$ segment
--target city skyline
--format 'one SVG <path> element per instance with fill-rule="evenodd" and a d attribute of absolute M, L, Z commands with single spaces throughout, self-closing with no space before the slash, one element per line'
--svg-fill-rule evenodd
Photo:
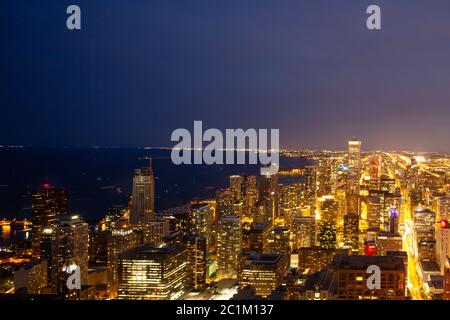
<path fill-rule="evenodd" d="M 292 305 L 311 300 L 362 301 L 407 300 L 450 301 L 450 89 L 450 0 L 413 1 L 409 0 L 240 0 L 100 1 L 78 0 L 74 2 L 14 0 L 0 3 L 0 37 L 5 44 L 0 52 L 2 124 L 0 128 L 0 301 L 141 300 L 179 300 L 169 306 L 176 315 L 270 315 L 273 308 L 279 313 L 281 299 Z M 209 303 L 220 300 L 220 309 Z"/>

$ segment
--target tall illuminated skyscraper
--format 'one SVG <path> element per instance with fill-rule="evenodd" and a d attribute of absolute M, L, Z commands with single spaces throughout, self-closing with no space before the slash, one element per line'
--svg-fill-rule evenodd
<path fill-rule="evenodd" d="M 320 199 L 320 213 L 319 232 L 319 236 L 320 246 L 323 248 L 332 249 L 336 248 L 336 242 L 337 238 L 336 233 L 336 226 L 337 220 L 338 204 L 333 197 L 327 196 Z"/>
<path fill-rule="evenodd" d="M 32 212 L 33 234 L 33 255 L 37 258 L 43 258 L 46 254 L 41 251 L 42 243 L 44 235 L 43 236 L 43 231 L 47 229 L 49 230 L 55 227 L 58 217 L 62 216 L 67 214 L 67 190 L 63 188 L 50 187 L 47 183 L 38 190 L 32 193 Z"/>
<path fill-rule="evenodd" d="M 120 228 L 114 228 L 108 238 L 107 249 L 107 288 L 108 296 L 112 298 L 116 297 L 118 293 L 118 260 L 119 254 L 131 249 L 138 247 L 140 243 L 141 239 L 139 234 L 135 232 L 129 227 L 124 227 Z"/>
<path fill-rule="evenodd" d="M 256 294 L 263 297 L 267 297 L 272 291 L 276 289 L 287 272 L 288 267 L 287 256 L 283 254 L 267 253 L 269 254 L 249 254 L 243 262 L 241 285 L 244 287 L 250 285 L 256 289 Z"/>
<path fill-rule="evenodd" d="M 264 208 L 265 221 L 273 223 L 278 214 L 278 177 L 277 173 L 272 175 L 261 175 L 260 179 L 259 188 L 259 201 L 263 204 Z"/>
<path fill-rule="evenodd" d="M 223 278 L 237 278 L 238 262 L 242 246 L 242 230 L 241 221 L 239 217 L 232 215 L 223 215 L 219 217 L 217 231 L 217 253 L 218 273 Z"/>
<path fill-rule="evenodd" d="M 208 204 L 193 204 L 191 208 L 192 212 L 191 217 L 191 229 L 190 234 L 192 235 L 203 236 L 206 240 L 206 247 L 208 251 L 211 246 L 213 242 L 213 214 L 211 206 Z"/>
<path fill-rule="evenodd" d="M 304 204 L 309 206 L 311 214 L 314 214 L 316 209 L 317 193 L 317 171 L 315 166 L 307 166 L 305 168 L 304 175 L 304 179 L 303 183 L 304 187 L 303 189 L 304 191 Z"/>
<path fill-rule="evenodd" d="M 146 168 L 136 169 L 135 174 L 133 179 L 132 200 L 132 205 L 130 217 L 130 223 L 135 226 L 139 226 L 146 225 L 153 220 L 154 216 L 154 180 L 152 168 L 150 163 L 150 167 Z"/>
<path fill-rule="evenodd" d="M 357 251 L 359 247 L 359 215 L 357 214 L 351 214 L 351 213 L 344 216 L 344 241 L 350 244 L 353 250 L 357 252 Z"/>
<path fill-rule="evenodd" d="M 221 188 L 223 189 L 219 189 L 216 193 L 216 212 L 218 216 L 223 215 L 221 214 L 229 215 L 233 213 L 234 211 L 234 192 L 229 189 L 230 188 Z"/>
<path fill-rule="evenodd" d="M 53 233 L 52 244 L 52 275 L 53 283 L 56 287 L 58 293 L 62 293 L 66 291 L 66 282 L 68 275 L 65 270 L 68 266 L 77 265 L 80 269 L 81 283 L 82 285 L 87 284 L 88 268 L 88 224 L 82 221 L 80 217 L 76 216 L 62 216 L 58 221 L 58 223 Z"/>
<path fill-rule="evenodd" d="M 295 249 L 303 247 L 310 247 L 315 246 L 316 238 L 316 220 L 314 216 L 295 216 L 292 221 L 291 236 L 293 243 L 293 248 Z"/>
<path fill-rule="evenodd" d="M 256 176 L 245 176 L 244 179 L 244 192 L 243 207 L 244 213 L 242 214 L 246 217 L 253 217 L 255 213 L 256 209 L 255 210 L 256 203 L 258 199 L 257 180 Z"/>
<path fill-rule="evenodd" d="M 337 300 L 371 300 L 375 299 L 386 300 L 402 300 L 406 299 L 405 291 L 406 283 L 406 272 L 404 263 L 401 258 L 385 256 L 362 256 L 355 255 L 343 257 L 336 265 L 337 289 Z M 381 273 L 381 281 L 379 289 L 371 289 L 366 285 L 367 281 L 371 274 L 367 272 L 369 266 L 379 266 Z"/>
<path fill-rule="evenodd" d="M 201 236 L 187 236 L 185 239 L 187 250 L 187 283 L 189 287 L 198 290 L 202 290 L 206 288 L 207 261 L 207 248 L 206 241 L 205 237 Z"/>
<path fill-rule="evenodd" d="M 384 206 L 381 198 L 379 197 L 369 197 L 368 200 L 368 228 L 373 231 L 378 231 L 380 230 L 381 220 L 381 216 L 383 209 Z"/>
<path fill-rule="evenodd" d="M 444 275 L 445 270 L 448 256 L 450 258 L 450 223 L 446 220 L 442 220 L 438 225 L 436 231 L 436 258 L 441 270 L 441 274 Z"/>
<path fill-rule="evenodd" d="M 119 255 L 118 272 L 118 299 L 149 300 L 174 300 L 179 298 L 186 292 L 187 276 L 186 271 L 187 265 L 186 248 L 184 244 L 177 244 L 173 245 L 145 245 L 125 252 Z"/>
<path fill-rule="evenodd" d="M 240 201 L 243 199 L 244 183 L 244 179 L 242 176 L 238 175 L 233 175 L 229 177 L 230 186 L 230 190 L 233 192 L 235 201 Z"/>
<path fill-rule="evenodd" d="M 349 167 L 347 185 L 347 189 L 349 194 L 359 194 L 359 183 L 361 171 L 361 141 L 353 139 L 348 142 L 348 163 Z"/>
<path fill-rule="evenodd" d="M 379 174 L 380 160 L 380 156 L 377 154 L 373 154 L 370 158 L 370 165 L 369 169 L 370 181 L 370 189 L 373 190 L 379 190 L 380 186 L 379 185 Z"/>

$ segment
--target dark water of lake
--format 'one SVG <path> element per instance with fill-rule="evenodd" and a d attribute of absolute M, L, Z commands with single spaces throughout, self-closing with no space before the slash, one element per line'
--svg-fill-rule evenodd
<path fill-rule="evenodd" d="M 7 246 L 8 244 L 22 241 L 30 239 L 31 235 L 31 231 L 32 230 L 25 228 L 23 224 L 12 224 L 10 225 L 4 225 L 0 226 L 0 248 Z"/>
<path fill-rule="evenodd" d="M 135 148 L 11 148 L 2 147 L 0 151 L 0 218 L 13 218 L 22 219 L 31 217 L 31 192 L 44 183 L 66 187 L 69 193 L 69 212 L 80 214 L 89 221 L 101 219 L 105 214 L 106 210 L 114 205 L 124 205 L 131 190 L 134 169 L 148 165 L 147 161 L 139 160 L 138 157 L 149 156 L 155 157 L 153 165 L 155 177 L 155 200 L 156 210 L 188 202 L 194 198 L 204 198 L 213 197 L 217 188 L 226 186 L 228 182 L 227 176 L 234 174 L 248 174 L 259 175 L 260 166 L 256 165 L 174 165 L 170 159 L 170 150 Z M 281 158 L 281 168 L 288 169 L 305 165 L 308 161 L 303 158 Z"/>

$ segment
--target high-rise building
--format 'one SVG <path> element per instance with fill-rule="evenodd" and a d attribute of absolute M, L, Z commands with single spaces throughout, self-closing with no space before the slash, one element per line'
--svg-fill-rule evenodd
<path fill-rule="evenodd" d="M 361 172 L 361 141 L 353 139 L 348 142 L 348 163 L 349 167 L 347 185 L 348 194 L 359 194 L 359 184 Z"/>
<path fill-rule="evenodd" d="M 449 221 L 450 219 L 450 197 L 442 197 L 437 199 L 437 205 L 438 215 L 437 213 L 438 220 L 445 220 Z"/>
<path fill-rule="evenodd" d="M 368 214 L 367 212 L 368 228 L 370 230 L 376 231 L 380 230 L 381 222 L 381 217 L 384 206 L 384 205 L 381 198 L 379 197 L 369 197 L 368 200 Z"/>
<path fill-rule="evenodd" d="M 379 232 L 377 235 L 376 244 L 377 250 L 377 254 L 381 256 L 387 255 L 388 252 L 395 252 L 402 251 L 402 237 L 399 233 L 383 232 Z"/>
<path fill-rule="evenodd" d="M 187 286 L 196 290 L 202 290 L 206 288 L 207 264 L 207 251 L 206 238 L 202 236 L 186 236 L 185 239 L 187 255 Z"/>
<path fill-rule="evenodd" d="M 153 173 L 151 165 L 147 168 L 136 169 L 133 180 L 132 199 L 132 205 L 130 217 L 130 223 L 134 226 L 142 226 L 147 224 L 154 219 L 154 180 Z"/>
<path fill-rule="evenodd" d="M 324 158 L 319 161 L 318 173 L 317 177 L 318 183 L 318 188 L 317 192 L 319 196 L 327 195 L 332 193 L 333 185 L 333 181 L 332 177 L 333 173 L 333 168 L 334 164 L 331 158 Z"/>
<path fill-rule="evenodd" d="M 349 194 L 347 191 L 346 194 L 346 212 L 360 214 L 361 212 L 361 200 L 359 195 L 357 194 Z"/>
<path fill-rule="evenodd" d="M 250 229 L 249 239 L 250 241 L 250 250 L 252 251 L 261 253 L 268 252 L 269 248 L 269 242 L 271 238 L 271 234 L 273 227 L 270 222 L 263 223 L 253 224 Z"/>
<path fill-rule="evenodd" d="M 320 211 L 319 234 L 319 240 L 321 248 L 329 248 L 331 249 L 336 248 L 337 243 L 336 242 L 336 230 L 337 218 L 338 204 L 333 197 L 329 196 L 325 196 L 320 199 Z"/>
<path fill-rule="evenodd" d="M 311 214 L 315 214 L 317 198 L 317 170 L 315 166 L 305 166 L 303 185 L 304 183 L 303 191 L 304 189 L 304 203 L 302 204 L 309 206 Z"/>
<path fill-rule="evenodd" d="M 47 260 L 35 260 L 31 262 L 22 266 L 18 270 L 14 272 L 14 288 L 16 292 L 20 289 L 24 288 L 27 290 L 27 294 L 40 294 L 42 288 L 46 287 L 48 282 L 47 271 L 48 269 L 47 264 Z"/>
<path fill-rule="evenodd" d="M 55 225 L 58 218 L 59 217 L 67 214 L 67 190 L 63 188 L 51 187 L 47 184 L 46 184 L 32 194 L 32 213 L 33 235 L 33 256 L 38 259 L 44 258 L 44 253 L 40 251 L 42 232 L 46 229 L 52 229 Z"/>
<path fill-rule="evenodd" d="M 396 184 L 395 179 L 390 178 L 387 176 L 382 176 L 380 179 L 380 190 L 383 191 L 387 192 L 390 194 L 395 194 Z"/>
<path fill-rule="evenodd" d="M 355 255 L 344 257 L 337 262 L 336 270 L 337 276 L 337 300 L 371 300 L 375 299 L 388 300 L 402 300 L 406 298 L 405 293 L 406 281 L 406 272 L 403 260 L 400 258 L 389 256 L 360 256 Z M 381 281 L 379 289 L 370 289 L 367 285 L 368 278 L 373 274 L 367 271 L 369 266 L 379 266 L 381 273 Z"/>
<path fill-rule="evenodd" d="M 244 188 L 243 211 L 243 215 L 244 217 L 253 218 L 255 214 L 256 208 L 256 204 L 258 200 L 257 180 L 256 176 L 244 176 Z"/>
<path fill-rule="evenodd" d="M 148 300 L 174 300 L 178 299 L 185 294 L 186 290 L 187 276 L 186 272 L 187 265 L 186 248 L 184 244 L 166 245 L 157 245 L 147 244 L 125 252 L 119 255 L 118 272 L 118 299 Z"/>
<path fill-rule="evenodd" d="M 450 259 L 448 256 L 445 263 L 444 276 L 444 287 L 443 300 L 450 300 Z"/>
<path fill-rule="evenodd" d="M 332 263 L 334 257 L 339 250 L 323 248 L 316 246 L 314 247 L 304 247 L 298 249 L 298 269 L 301 273 L 305 273 L 312 274 L 319 271 L 328 266 Z"/>
<path fill-rule="evenodd" d="M 239 201 L 243 200 L 244 192 L 244 179 L 242 176 L 238 175 L 233 175 L 229 177 L 230 186 L 230 190 L 233 192 L 235 201 Z"/>
<path fill-rule="evenodd" d="M 393 207 L 389 212 L 389 224 L 388 229 L 390 233 L 398 233 L 398 227 L 399 213 L 397 209 L 397 208 Z"/>
<path fill-rule="evenodd" d="M 118 260 L 119 254 L 131 249 L 138 247 L 141 241 L 140 236 L 137 232 L 135 232 L 130 228 L 126 226 L 120 228 L 116 228 L 111 231 L 108 238 L 107 251 L 107 288 L 108 296 L 112 298 L 116 297 L 118 293 Z"/>
<path fill-rule="evenodd" d="M 447 257 L 450 257 L 450 224 L 447 220 L 443 220 L 437 225 L 436 232 L 436 258 L 441 270 L 441 274 L 443 275 L 446 267 Z"/>
<path fill-rule="evenodd" d="M 51 187 L 45 183 L 38 191 L 32 193 L 32 216 L 33 228 L 45 228 L 54 226 L 58 217 L 67 214 L 67 191 L 63 188 Z"/>
<path fill-rule="evenodd" d="M 216 193 L 216 212 L 219 216 L 223 214 L 228 215 L 232 214 L 234 211 L 234 192 L 227 188 L 222 188 L 224 189 L 219 189 Z"/>
<path fill-rule="evenodd" d="M 73 215 L 75 216 L 63 216 L 58 219 L 58 223 L 54 230 L 52 240 L 52 281 L 58 293 L 66 293 L 67 288 L 66 283 L 68 276 L 66 269 L 75 266 L 80 268 L 80 274 L 81 284 L 83 285 L 87 284 L 88 268 L 88 224 L 82 221 L 82 220 L 79 216 Z"/>
<path fill-rule="evenodd" d="M 246 256 L 243 263 L 241 283 L 242 287 L 250 286 L 254 287 L 258 296 L 265 297 L 271 294 L 271 292 L 277 288 L 283 278 L 287 274 L 288 266 L 286 255 L 282 254 L 266 253 L 268 254 L 253 254 L 253 253 Z"/>
<path fill-rule="evenodd" d="M 370 189 L 373 190 L 378 190 L 380 189 L 379 180 L 380 157 L 381 156 L 377 154 L 373 154 L 370 158 L 370 165 L 369 169 L 370 181 Z"/>
<path fill-rule="evenodd" d="M 316 220 L 314 216 L 295 216 L 292 221 L 291 236 L 293 243 L 294 249 L 304 247 L 310 247 L 315 246 L 316 240 Z"/>
<path fill-rule="evenodd" d="M 435 212 L 428 209 L 416 209 L 413 214 L 413 234 L 414 242 L 418 244 L 418 247 L 422 252 L 419 251 L 419 255 L 421 253 L 426 255 L 426 248 L 434 245 L 433 241 L 437 240 L 435 236 L 436 232 L 436 217 Z"/>
<path fill-rule="evenodd" d="M 208 204 L 192 204 L 191 227 L 191 234 L 205 237 L 206 241 L 206 246 L 209 252 L 211 246 L 213 242 L 213 212 L 211 206 Z"/>
<path fill-rule="evenodd" d="M 349 213 L 344 216 L 344 241 L 350 245 L 353 251 L 358 251 L 359 245 L 359 215 L 354 213 Z"/>
<path fill-rule="evenodd" d="M 340 187 L 336 189 L 335 199 L 338 203 L 337 222 L 338 225 L 343 225 L 344 221 L 344 216 L 349 212 L 347 209 L 347 200 L 346 189 L 342 187 Z"/>
<path fill-rule="evenodd" d="M 275 220 L 278 216 L 278 177 L 277 173 L 272 175 L 262 175 L 260 179 L 259 190 L 259 201 L 263 204 L 264 208 L 264 220 L 273 224 Z"/>
<path fill-rule="evenodd" d="M 282 226 L 276 226 L 272 231 L 270 248 L 270 252 L 275 253 L 279 253 L 289 255 L 291 251 L 290 248 L 290 232 L 289 228 Z"/>
<path fill-rule="evenodd" d="M 219 217 L 217 229 L 217 256 L 218 274 L 223 278 L 236 278 L 238 269 L 238 259 L 241 253 L 242 243 L 242 230 L 241 221 L 239 217 L 232 215 L 223 215 Z"/>
<path fill-rule="evenodd" d="M 144 243 L 162 244 L 164 242 L 164 238 L 169 235 L 170 231 L 170 222 L 168 218 L 162 217 L 158 217 L 153 220 L 148 222 L 149 223 L 145 226 L 141 228 L 144 233 Z"/>

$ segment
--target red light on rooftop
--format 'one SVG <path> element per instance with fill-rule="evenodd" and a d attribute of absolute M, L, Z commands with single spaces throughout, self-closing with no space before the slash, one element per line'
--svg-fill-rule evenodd
<path fill-rule="evenodd" d="M 367 243 L 365 246 L 364 250 L 365 256 L 376 256 L 377 254 L 377 248 L 375 244 L 373 243 Z"/>
<path fill-rule="evenodd" d="M 50 184 L 46 183 L 41 186 L 44 188 L 49 188 L 50 186 Z"/>

